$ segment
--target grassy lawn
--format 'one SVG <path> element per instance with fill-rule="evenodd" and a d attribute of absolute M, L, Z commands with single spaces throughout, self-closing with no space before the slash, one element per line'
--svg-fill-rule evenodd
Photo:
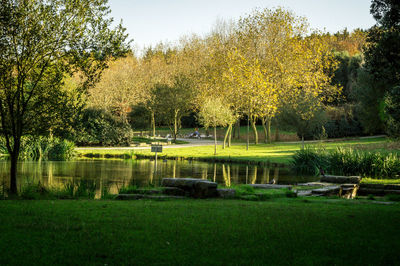
<path fill-rule="evenodd" d="M 207 159 L 213 160 L 214 159 L 241 162 L 266 162 L 286 164 L 290 162 L 292 154 L 301 148 L 301 143 L 275 143 L 269 144 L 250 145 L 248 152 L 245 145 L 234 145 L 229 148 L 223 149 L 218 145 L 217 157 L 213 155 L 214 151 L 214 146 L 210 146 L 192 147 L 184 148 L 164 149 L 162 154 L 159 156 L 165 156 L 168 158 L 184 158 Z M 374 138 L 370 139 L 366 139 L 343 141 L 319 143 L 310 144 L 314 146 L 319 145 L 328 149 L 334 148 L 338 146 L 348 146 L 361 145 L 365 148 L 369 145 L 375 145 L 387 142 L 385 138 Z M 133 152 L 140 156 L 150 156 L 153 154 L 148 150 L 137 150 Z M 80 151 L 80 153 L 84 153 L 86 151 Z"/>
<path fill-rule="evenodd" d="M 369 201 L 360 201 L 317 199 L 277 199 L 263 202 L 255 202 L 232 200 L 188 200 L 159 202 L 146 200 L 125 202 L 114 201 L 58 200 L 53 201 L 45 200 L 32 201 L 12 200 L 0 201 L 0 265 L 52 265 L 56 264 L 75 265 L 218 265 L 290 265 L 295 264 L 306 265 L 393 265 L 400 261 L 400 248 L 398 224 L 400 217 L 400 204 L 382 205 Z"/>

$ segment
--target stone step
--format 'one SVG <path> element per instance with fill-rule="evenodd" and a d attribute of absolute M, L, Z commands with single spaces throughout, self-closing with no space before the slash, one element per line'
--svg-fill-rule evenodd
<path fill-rule="evenodd" d="M 312 190 L 298 190 L 297 192 L 297 196 L 301 197 L 302 196 L 311 196 L 312 194 Z"/>
<path fill-rule="evenodd" d="M 185 197 L 179 196 L 160 195 L 156 195 L 140 194 L 119 194 L 114 198 L 117 200 L 134 200 L 147 199 L 158 200 L 163 201 L 161 200 L 180 199 L 185 199 Z"/>
<path fill-rule="evenodd" d="M 290 185 L 285 185 L 269 184 L 251 184 L 248 186 L 250 186 L 256 189 L 283 189 L 285 188 L 291 190 L 292 188 L 292 186 Z"/>
<path fill-rule="evenodd" d="M 235 198 L 236 194 L 236 190 L 234 189 L 217 189 L 218 195 L 221 198 L 228 199 Z"/>
<path fill-rule="evenodd" d="M 373 195 L 378 196 L 384 196 L 390 194 L 395 194 L 400 195 L 400 190 L 386 189 L 376 189 L 370 188 L 360 187 L 358 191 L 358 194 L 361 196 Z"/>
<path fill-rule="evenodd" d="M 361 177 L 357 176 L 338 176 L 330 175 L 320 176 L 320 181 L 323 182 L 339 184 L 349 184 L 347 183 L 355 184 L 359 184 L 361 180 Z"/>
<path fill-rule="evenodd" d="M 362 183 L 361 185 L 360 183 L 360 188 L 375 189 L 393 190 L 400 190 L 400 184 L 372 184 Z"/>
<path fill-rule="evenodd" d="M 323 195 L 325 196 L 338 195 L 340 191 L 340 186 L 330 186 L 328 187 L 321 188 L 317 189 L 313 189 L 312 192 L 312 194 Z"/>
<path fill-rule="evenodd" d="M 164 178 L 162 181 L 162 187 L 176 187 L 188 192 L 191 197 L 198 198 L 203 198 L 216 197 L 218 196 L 217 189 L 217 183 L 206 180 L 201 179 L 189 178 Z"/>

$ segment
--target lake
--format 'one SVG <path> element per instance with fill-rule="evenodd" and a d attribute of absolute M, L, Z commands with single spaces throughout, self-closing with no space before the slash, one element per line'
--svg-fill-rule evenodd
<path fill-rule="evenodd" d="M 109 193 L 117 194 L 119 189 L 124 186 L 135 185 L 139 187 L 148 186 L 160 186 L 162 178 L 168 177 L 177 178 L 198 178 L 211 180 L 225 186 L 230 186 L 233 184 L 265 184 L 270 182 L 274 179 L 276 183 L 283 184 L 294 184 L 298 183 L 316 181 L 318 178 L 310 176 L 298 176 L 290 172 L 289 168 L 260 166 L 241 164 L 233 164 L 211 163 L 195 161 L 181 160 L 158 160 L 156 165 L 154 160 L 114 160 L 108 159 L 104 160 L 87 159 L 83 160 L 63 161 L 23 161 L 18 163 L 18 186 L 31 183 L 37 184 L 39 182 L 45 186 L 60 187 L 72 182 L 79 182 L 83 180 L 90 182 L 96 189 L 96 197 L 100 197 L 102 191 L 106 188 Z M 0 162 L 0 178 L 2 186 L 7 185 L 9 180 L 10 163 L 4 160 Z"/>

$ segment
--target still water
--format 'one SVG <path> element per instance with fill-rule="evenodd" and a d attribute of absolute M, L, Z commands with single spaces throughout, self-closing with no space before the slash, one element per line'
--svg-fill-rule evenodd
<path fill-rule="evenodd" d="M 291 173 L 288 168 L 276 167 L 272 167 L 238 164 L 227 164 L 180 160 L 159 160 L 156 165 L 154 160 L 76 160 L 72 161 L 27 161 L 19 162 L 18 167 L 18 184 L 22 186 L 31 183 L 40 183 L 47 186 L 60 187 L 68 183 L 87 180 L 93 183 L 96 187 L 96 191 L 102 191 L 106 187 L 109 193 L 117 193 L 119 188 L 130 185 L 135 185 L 139 187 L 152 185 L 158 187 L 161 183 L 162 178 L 168 177 L 177 178 L 198 178 L 211 180 L 228 187 L 234 184 L 265 184 L 270 182 L 274 179 L 276 183 L 283 184 L 293 184 L 303 182 L 317 181 L 315 177 L 307 176 L 297 176 Z M 10 165 L 8 161 L 0 161 L 0 179 L 3 185 L 7 186 L 9 179 L 9 175 Z"/>

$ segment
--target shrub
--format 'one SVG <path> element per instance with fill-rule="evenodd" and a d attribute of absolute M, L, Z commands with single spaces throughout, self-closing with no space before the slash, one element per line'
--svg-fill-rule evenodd
<path fill-rule="evenodd" d="M 132 137 L 132 132 L 129 124 L 116 117 L 109 113 L 100 109 L 96 109 L 90 108 L 83 111 L 83 115 L 79 124 L 79 134 L 75 138 L 76 142 L 80 145 L 98 145 L 102 146 L 129 145 Z"/>

